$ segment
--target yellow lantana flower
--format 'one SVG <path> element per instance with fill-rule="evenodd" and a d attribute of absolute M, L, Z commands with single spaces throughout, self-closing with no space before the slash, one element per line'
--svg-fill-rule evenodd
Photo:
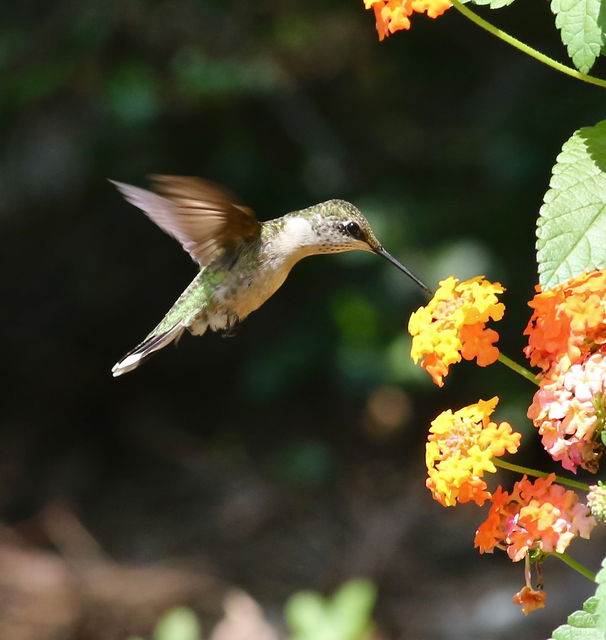
<path fill-rule="evenodd" d="M 485 323 L 490 320 L 499 321 L 503 316 L 505 308 L 498 300 L 497 295 L 506 291 L 500 283 L 491 283 L 481 276 L 465 281 L 459 281 L 453 275 L 440 282 L 439 288 L 427 306 L 420 308 L 412 314 L 409 321 L 408 330 L 412 337 L 411 357 L 415 363 L 421 362 L 421 366 L 427 371 L 438 386 L 443 386 L 443 378 L 447 375 L 450 365 L 458 362 L 462 359 L 471 360 L 475 358 L 479 366 L 486 366 L 493 363 L 498 357 L 500 351 L 493 345 L 498 339 L 498 332 L 485 328 Z"/>
<path fill-rule="evenodd" d="M 453 413 L 451 410 L 443 411 L 431 424 L 430 433 L 426 447 L 426 462 L 428 473 L 426 485 L 431 492 L 435 500 L 444 506 L 454 506 L 457 501 L 462 503 L 472 501 L 481 506 L 491 495 L 482 479 L 484 472 L 494 473 L 496 468 L 492 460 L 496 456 L 501 456 L 506 452 L 515 453 L 519 446 L 521 435 L 513 431 L 509 423 L 503 422 L 498 425 L 489 419 L 498 402 L 498 396 L 489 400 L 467 406 Z"/>

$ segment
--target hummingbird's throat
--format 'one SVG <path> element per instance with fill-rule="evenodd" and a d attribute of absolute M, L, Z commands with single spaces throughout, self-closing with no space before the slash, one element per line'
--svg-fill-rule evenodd
<path fill-rule="evenodd" d="M 309 220 L 302 217 L 294 216 L 286 220 L 279 239 L 283 251 L 288 252 L 295 253 L 306 249 L 314 245 L 316 240 L 316 235 Z"/>

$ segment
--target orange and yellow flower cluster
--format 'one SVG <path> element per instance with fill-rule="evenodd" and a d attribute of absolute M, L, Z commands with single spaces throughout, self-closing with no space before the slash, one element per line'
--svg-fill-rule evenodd
<path fill-rule="evenodd" d="M 453 413 L 451 410 L 443 411 L 431 424 L 430 433 L 426 447 L 426 462 L 428 473 L 426 485 L 430 490 L 435 500 L 444 506 L 454 506 L 457 501 L 461 503 L 473 501 L 480 506 L 491 496 L 482 477 L 485 472 L 494 473 L 496 469 L 492 458 L 502 456 L 505 452 L 514 453 L 518 450 L 521 435 L 513 431 L 508 422 L 502 422 L 498 425 L 489 419 L 498 402 L 498 396 L 489 400 L 467 406 Z"/>
<path fill-rule="evenodd" d="M 542 291 L 540 286 L 536 287 L 537 293 L 529 304 L 534 311 L 523 334 L 529 336 L 528 345 L 524 351 L 533 366 L 539 366 L 546 377 L 566 371 L 573 364 L 581 361 L 590 354 L 603 349 L 606 343 L 606 270 L 596 270 L 581 275 L 549 290 Z"/>
<path fill-rule="evenodd" d="M 601 438 L 606 416 L 606 270 L 596 270 L 582 275 L 547 291 L 538 290 L 530 305 L 534 312 L 524 332 L 529 338 L 525 352 L 532 365 L 541 367 L 540 386 L 527 413 L 541 434 L 544 447 L 566 469 L 575 472 L 578 467 L 595 473 L 604 448 Z"/>
<path fill-rule="evenodd" d="M 483 553 L 492 553 L 495 547 L 505 549 L 509 557 L 514 561 L 522 560 L 531 552 L 553 553 L 563 553 L 574 537 L 588 538 L 596 523 L 587 506 L 580 502 L 576 493 L 555 483 L 555 473 L 545 478 L 539 478 L 532 482 L 525 476 L 515 484 L 511 494 L 505 491 L 499 486 L 492 496 L 492 502 L 487 519 L 478 528 L 475 538 L 475 546 Z"/>
<path fill-rule="evenodd" d="M 415 363 L 421 362 L 421 366 L 427 371 L 438 386 L 443 386 L 443 379 L 448 373 L 450 365 L 458 362 L 462 359 L 471 360 L 475 358 L 481 367 L 494 363 L 500 354 L 494 344 L 499 338 L 497 331 L 486 328 L 486 323 L 490 320 L 500 320 L 503 316 L 505 308 L 498 300 L 497 296 L 505 291 L 499 283 L 491 283 L 480 276 L 463 282 L 451 276 L 442 281 L 432 300 L 411 315 L 408 328 L 412 338 L 411 357 Z"/>
<path fill-rule="evenodd" d="M 364 0 L 365 8 L 374 10 L 377 31 L 380 39 L 381 40 L 398 30 L 409 30 L 411 25 L 410 17 L 414 12 L 421 13 L 426 13 L 429 17 L 434 18 L 438 17 L 452 6 L 450 0 Z"/>
<path fill-rule="evenodd" d="M 492 553 L 495 548 L 504 549 L 512 561 L 528 560 L 538 554 L 563 553 L 575 537 L 588 538 L 596 523 L 591 511 L 605 513 L 606 491 L 599 485 L 592 489 L 593 503 L 592 510 L 580 501 L 576 493 L 556 483 L 554 474 L 531 482 L 525 476 L 515 484 L 511 492 L 504 491 L 500 484 L 492 494 L 483 478 L 484 474 L 496 472 L 495 459 L 505 454 L 518 452 L 521 437 L 507 422 L 495 423 L 490 418 L 498 402 L 498 397 L 462 408 L 457 411 L 445 410 L 432 422 L 426 448 L 427 486 L 436 501 L 445 506 L 472 501 L 481 506 L 487 501 L 491 503 L 487 519 L 477 528 L 474 543 L 481 553 Z M 528 570 L 526 586 L 514 596 L 514 602 L 520 604 L 525 614 L 544 606 L 545 592 L 532 588 Z"/>

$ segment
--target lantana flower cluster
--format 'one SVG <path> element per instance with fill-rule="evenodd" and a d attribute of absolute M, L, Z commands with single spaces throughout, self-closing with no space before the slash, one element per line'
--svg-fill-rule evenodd
<path fill-rule="evenodd" d="M 444 506 L 473 501 L 480 506 L 489 500 L 490 506 L 487 518 L 477 529 L 473 545 L 482 553 L 492 553 L 496 547 L 505 550 L 513 562 L 553 553 L 563 554 L 575 537 L 588 538 L 596 523 L 589 507 L 580 501 L 576 493 L 556 483 L 554 474 L 531 481 L 525 476 L 515 484 L 511 492 L 506 491 L 499 485 L 492 493 L 483 477 L 485 473 L 494 473 L 499 463 L 496 459 L 507 453 L 515 453 L 519 449 L 521 436 L 506 422 L 497 423 L 489 420 L 498 402 L 498 396 L 454 411 L 448 410 L 441 413 L 432 423 L 426 447 L 426 461 L 428 472 L 426 483 L 435 500 Z M 525 614 L 544 606 L 546 596 L 542 589 L 533 588 L 527 571 L 526 585 L 514 597 L 514 602 L 520 604 Z M 606 491 L 599 487 L 593 489 L 594 501 L 605 512 Z"/>
<path fill-rule="evenodd" d="M 498 425 L 489 419 L 499 401 L 497 396 L 488 401 L 482 401 L 453 412 L 449 410 L 443 412 L 432 422 L 426 450 L 426 462 L 428 473 L 426 484 L 435 499 L 444 506 L 453 506 L 458 502 L 462 503 L 472 501 L 481 506 L 491 495 L 483 478 L 484 472 L 494 473 L 496 469 L 492 458 L 502 456 L 505 452 L 514 453 L 518 450 L 521 434 L 512 431 L 511 426 L 506 422 L 502 422 Z"/>
<path fill-rule="evenodd" d="M 587 539 L 596 523 L 587 506 L 580 502 L 575 492 L 555 483 L 555 473 L 545 478 L 539 478 L 532 482 L 525 476 L 515 484 L 511 493 L 505 492 L 500 485 L 492 496 L 491 505 L 487 519 L 478 527 L 474 543 L 481 553 L 492 553 L 496 547 L 505 549 L 509 557 L 514 561 L 523 560 L 529 552 L 563 553 L 576 535 Z"/>
<path fill-rule="evenodd" d="M 532 365 L 542 368 L 538 376 L 540 386 L 528 411 L 528 417 L 532 419 L 542 437 L 543 444 L 548 452 L 568 470 L 574 472 L 580 467 L 591 472 L 596 472 L 604 447 L 601 439 L 605 418 L 606 366 L 606 270 L 596 270 L 577 277 L 552 289 L 543 291 L 537 286 L 537 293 L 529 305 L 534 310 L 525 332 L 529 339 L 525 352 Z"/>
<path fill-rule="evenodd" d="M 532 419 L 542 437 L 542 443 L 553 459 L 560 462 L 565 469 L 574 472 L 580 467 L 595 473 L 598 469 L 599 461 L 604 449 L 602 441 L 597 439 L 603 430 L 605 414 L 606 356 L 601 353 L 595 353 L 572 365 L 563 373 L 542 377 L 539 390 L 535 394 L 527 415 Z"/>
<path fill-rule="evenodd" d="M 377 32 L 381 41 L 392 33 L 401 30 L 409 30 L 411 25 L 410 17 L 414 12 L 421 13 L 425 13 L 431 18 L 437 18 L 452 6 L 450 0 L 364 0 L 365 9 L 373 9 L 375 16 Z"/>
<path fill-rule="evenodd" d="M 513 561 L 526 560 L 526 585 L 514 598 L 525 614 L 544 605 L 545 593 L 531 585 L 529 566 L 550 554 L 563 554 L 575 537 L 588 538 L 598 519 L 606 519 L 606 490 L 600 483 L 590 489 L 585 505 L 576 493 L 556 482 L 556 476 L 533 472 L 539 477 L 532 482 L 525 474 L 508 492 L 499 486 L 491 493 L 484 475 L 495 472 L 498 466 L 512 469 L 518 466 L 498 460 L 506 453 L 514 454 L 520 446 L 520 436 L 507 422 L 495 423 L 490 417 L 499 401 L 497 397 L 455 410 L 444 411 L 432 422 L 426 448 L 427 486 L 436 500 L 446 507 L 471 500 L 479 505 L 490 502 L 488 516 L 476 532 L 475 545 L 481 553 L 493 552 L 495 548 L 505 550 Z M 606 416 L 606 271 L 593 271 L 543 293 L 539 288 L 529 306 L 534 310 L 524 334 L 530 338 L 525 353 L 532 365 L 541 368 L 535 381 L 540 385 L 527 412 L 538 430 L 545 448 L 566 470 L 576 472 L 578 467 L 596 472 L 604 445 L 602 441 Z M 485 323 L 501 320 L 505 307 L 497 300 L 504 288 L 481 277 L 461 282 L 451 277 L 441 282 L 433 300 L 410 316 L 409 331 L 412 336 L 411 358 L 429 372 L 435 383 L 442 387 L 451 365 L 463 359 L 475 359 L 483 367 L 499 358 L 517 370 L 523 369 L 500 354 L 496 345 L 499 335 Z M 535 380 L 529 372 L 523 371 L 525 377 Z"/>
<path fill-rule="evenodd" d="M 441 282 L 438 289 L 429 303 L 412 314 L 409 321 L 408 330 L 413 338 L 411 352 L 411 357 L 415 363 L 421 362 L 421 366 L 427 371 L 438 386 L 443 386 L 443 378 L 448 374 L 450 365 L 460 362 L 462 358 L 466 360 L 476 359 L 478 365 L 485 366 L 494 363 L 500 353 L 494 344 L 499 338 L 497 332 L 486 327 L 486 323 L 491 320 L 501 320 L 506 309 L 497 296 L 505 291 L 499 283 L 491 283 L 480 276 L 463 282 L 452 276 Z"/>
<path fill-rule="evenodd" d="M 536 288 L 537 293 L 528 305 L 534 310 L 523 335 L 528 335 L 528 345 L 524 351 L 532 366 L 541 367 L 543 377 L 547 377 L 564 372 L 574 364 L 583 361 L 587 355 L 602 350 L 606 342 L 606 270 L 595 270 L 583 274 L 544 292 L 538 284 Z"/>

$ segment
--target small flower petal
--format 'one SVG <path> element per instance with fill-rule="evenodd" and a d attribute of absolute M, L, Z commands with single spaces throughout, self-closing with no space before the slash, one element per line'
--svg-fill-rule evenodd
<path fill-rule="evenodd" d="M 484 323 L 480 322 L 472 325 L 465 325 L 461 327 L 460 334 L 461 341 L 463 344 L 461 354 L 465 360 L 472 360 L 476 357 L 478 366 L 487 366 L 495 362 L 498 358 L 499 352 L 498 348 L 494 347 L 492 343 L 498 341 L 499 337 L 498 333 L 494 330 L 485 328 Z"/>

